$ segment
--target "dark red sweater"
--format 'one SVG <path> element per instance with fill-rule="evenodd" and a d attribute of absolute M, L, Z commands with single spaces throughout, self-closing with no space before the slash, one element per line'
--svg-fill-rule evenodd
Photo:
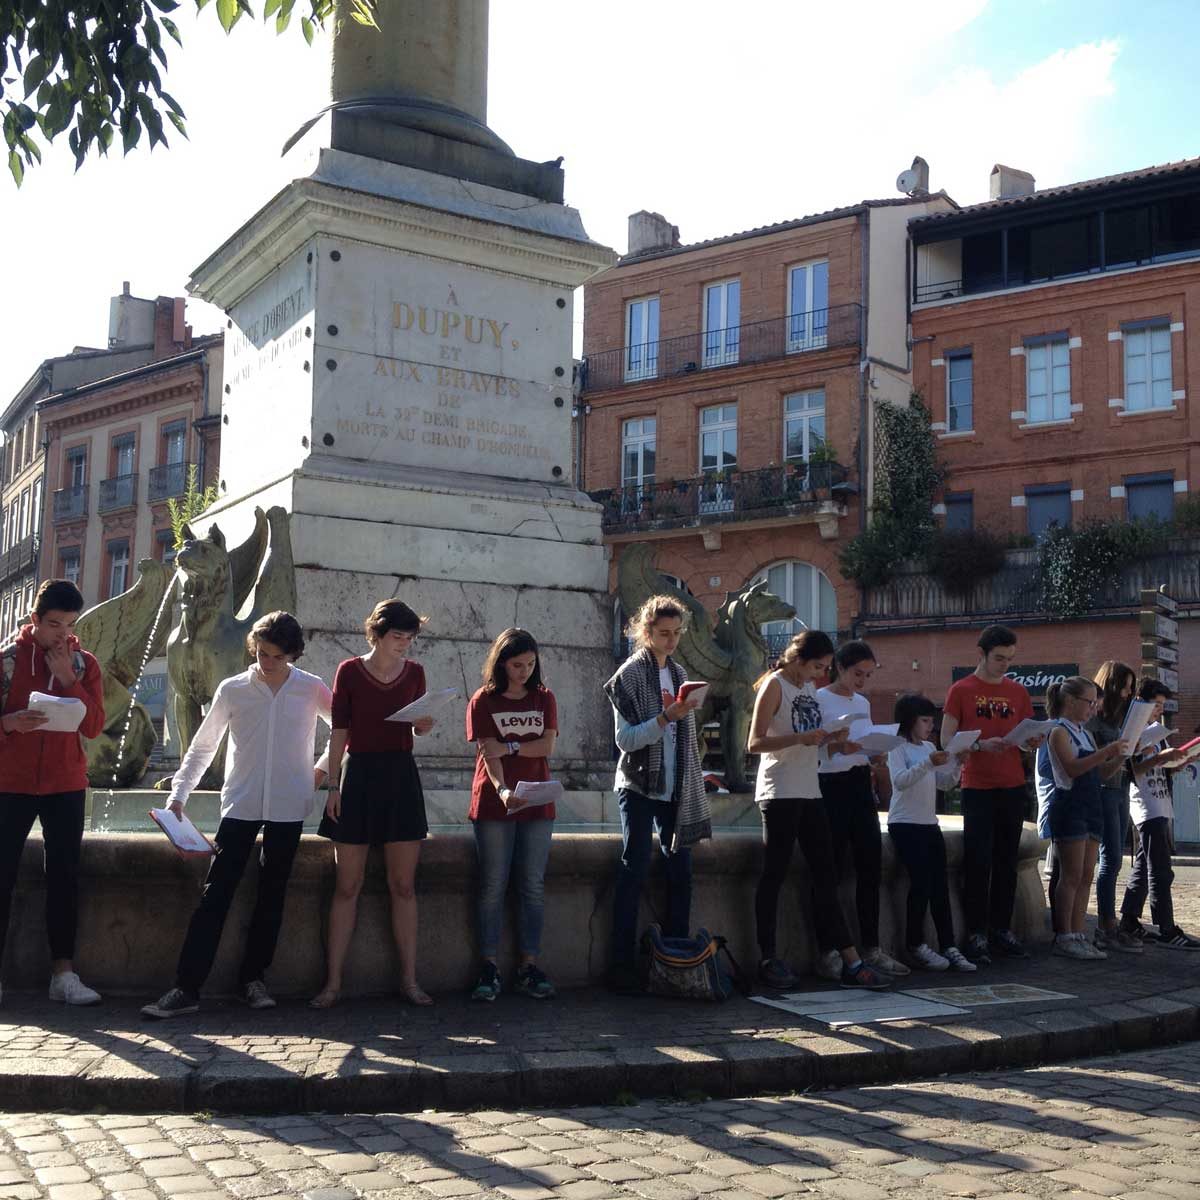
<path fill-rule="evenodd" d="M 25 625 L 18 634 L 10 683 L 2 708 L 3 715 L 29 708 L 29 697 L 34 690 L 83 700 L 87 710 L 78 731 L 70 733 L 37 731 L 5 734 L 0 728 L 0 792 L 42 795 L 82 790 L 87 787 L 87 758 L 82 739 L 96 737 L 105 726 L 101 669 L 93 655 L 83 650 L 84 672 L 72 686 L 64 688 L 46 665 L 44 654 L 34 641 L 32 625 Z M 72 652 L 81 650 L 79 640 L 72 635 L 67 643 Z"/>

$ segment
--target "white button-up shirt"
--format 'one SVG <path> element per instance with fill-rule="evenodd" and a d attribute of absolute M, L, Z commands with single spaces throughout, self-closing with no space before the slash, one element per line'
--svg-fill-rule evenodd
<path fill-rule="evenodd" d="M 331 691 L 321 679 L 292 665 L 288 677 L 277 693 L 272 693 L 254 665 L 244 673 L 221 681 L 208 711 L 174 776 L 169 801 L 184 803 L 211 763 L 227 730 L 229 737 L 221 799 L 221 816 L 242 820 L 297 822 L 305 820 L 314 806 L 314 763 L 316 724 L 318 716 L 330 725 Z"/>

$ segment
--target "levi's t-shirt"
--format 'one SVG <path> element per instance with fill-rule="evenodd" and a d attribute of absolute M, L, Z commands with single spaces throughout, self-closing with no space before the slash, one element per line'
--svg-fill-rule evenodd
<path fill-rule="evenodd" d="M 539 738 L 548 730 L 557 730 L 557 706 L 552 692 L 543 687 L 530 692 L 521 700 L 511 700 L 498 693 L 479 689 L 468 703 L 466 714 L 466 737 L 471 743 L 490 738 L 502 741 L 528 742 Z M 555 805 L 536 806 L 509 813 L 488 776 L 483 759 L 478 757 L 473 780 L 469 820 L 511 820 L 554 819 Z M 535 758 L 506 755 L 499 760 L 505 785 L 514 790 L 518 782 L 545 782 L 551 778 L 548 760 L 544 757 Z"/>
<path fill-rule="evenodd" d="M 944 709 L 945 714 L 957 718 L 959 730 L 980 730 L 980 740 L 1005 736 L 1023 720 L 1033 716 L 1032 702 L 1024 686 L 1008 678 L 990 684 L 973 673 L 952 684 L 947 693 Z M 965 756 L 962 774 L 962 787 L 976 789 L 1022 788 L 1025 778 L 1020 749 L 1013 747 L 998 752 L 978 751 Z"/>

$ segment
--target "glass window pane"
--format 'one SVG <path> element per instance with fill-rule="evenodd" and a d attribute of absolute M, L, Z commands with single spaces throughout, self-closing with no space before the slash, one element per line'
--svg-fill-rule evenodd
<path fill-rule="evenodd" d="M 813 416 L 808 420 L 809 438 L 809 455 L 814 450 L 825 443 L 825 416 Z"/>
<path fill-rule="evenodd" d="M 835 633 L 837 629 L 836 594 L 830 580 L 822 573 L 818 573 L 819 585 L 819 603 L 818 628 L 831 634 Z"/>
<path fill-rule="evenodd" d="M 1174 515 L 1174 488 L 1172 479 L 1127 485 L 1127 508 L 1129 520 L 1157 520 L 1165 522 L 1172 520 Z"/>
<path fill-rule="evenodd" d="M 828 262 L 813 264 L 811 269 L 812 283 L 811 307 L 815 310 L 823 310 L 828 308 Z"/>
<path fill-rule="evenodd" d="M 642 462 L 643 479 L 649 482 L 654 480 L 655 471 L 656 450 L 654 440 L 643 443 Z"/>
<path fill-rule="evenodd" d="M 656 431 L 656 418 L 643 418 L 643 432 L 647 434 L 654 434 Z"/>
<path fill-rule="evenodd" d="M 804 422 L 800 420 L 786 421 L 785 432 L 785 457 L 789 459 L 796 459 L 804 457 Z"/>
<path fill-rule="evenodd" d="M 726 306 L 725 321 L 726 327 L 737 327 L 740 323 L 740 281 L 735 280 L 726 285 Z"/>
<path fill-rule="evenodd" d="M 805 265 L 791 268 L 790 277 L 789 311 L 792 315 L 805 312 L 807 308 L 808 276 L 808 269 Z"/>

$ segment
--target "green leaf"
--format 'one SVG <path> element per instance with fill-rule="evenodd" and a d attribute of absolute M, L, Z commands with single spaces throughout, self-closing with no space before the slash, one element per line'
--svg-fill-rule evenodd
<path fill-rule="evenodd" d="M 304 37 L 307 43 L 311 46 L 313 42 L 315 30 L 313 23 L 309 18 L 306 17 L 301 19 L 301 26 Z"/>
<path fill-rule="evenodd" d="M 162 26 L 177 44 L 182 45 L 182 39 L 177 26 L 171 19 L 164 17 L 161 21 Z"/>
<path fill-rule="evenodd" d="M 170 112 L 182 117 L 186 115 L 181 107 L 175 99 L 168 93 L 164 92 L 160 92 L 160 97 L 167 106 Z"/>
<path fill-rule="evenodd" d="M 263 12 L 263 17 L 264 21 L 270 18 L 280 7 L 282 0 L 266 0 Z"/>
<path fill-rule="evenodd" d="M 122 126 L 122 138 L 124 153 L 127 154 L 137 146 L 141 133 L 141 125 L 136 116 L 131 115 L 127 110 L 126 119 Z"/>
<path fill-rule="evenodd" d="M 101 150 L 101 153 L 106 153 L 110 147 L 114 136 L 114 129 L 111 123 L 106 122 L 100 128 L 98 136 Z"/>
<path fill-rule="evenodd" d="M 17 186 L 20 187 L 23 181 L 24 173 L 24 165 L 20 157 L 14 149 L 8 156 L 8 165 Z"/>
<path fill-rule="evenodd" d="M 229 33 L 240 15 L 238 0 L 216 0 L 218 19 L 225 32 Z"/>
<path fill-rule="evenodd" d="M 356 23 L 370 28 L 379 29 L 375 14 L 375 5 L 372 0 L 352 0 L 352 8 L 351 17 Z"/>
<path fill-rule="evenodd" d="M 277 33 L 282 33 L 289 25 L 295 2 L 295 0 L 283 0 L 276 18 L 276 29 Z"/>
<path fill-rule="evenodd" d="M 174 112 L 168 112 L 167 117 L 180 134 L 186 138 L 188 137 L 184 120 L 182 116 Z"/>
<path fill-rule="evenodd" d="M 36 90 L 46 77 L 51 66 L 41 54 L 33 56 L 26 66 L 23 79 L 25 92 L 26 99 Z"/>

